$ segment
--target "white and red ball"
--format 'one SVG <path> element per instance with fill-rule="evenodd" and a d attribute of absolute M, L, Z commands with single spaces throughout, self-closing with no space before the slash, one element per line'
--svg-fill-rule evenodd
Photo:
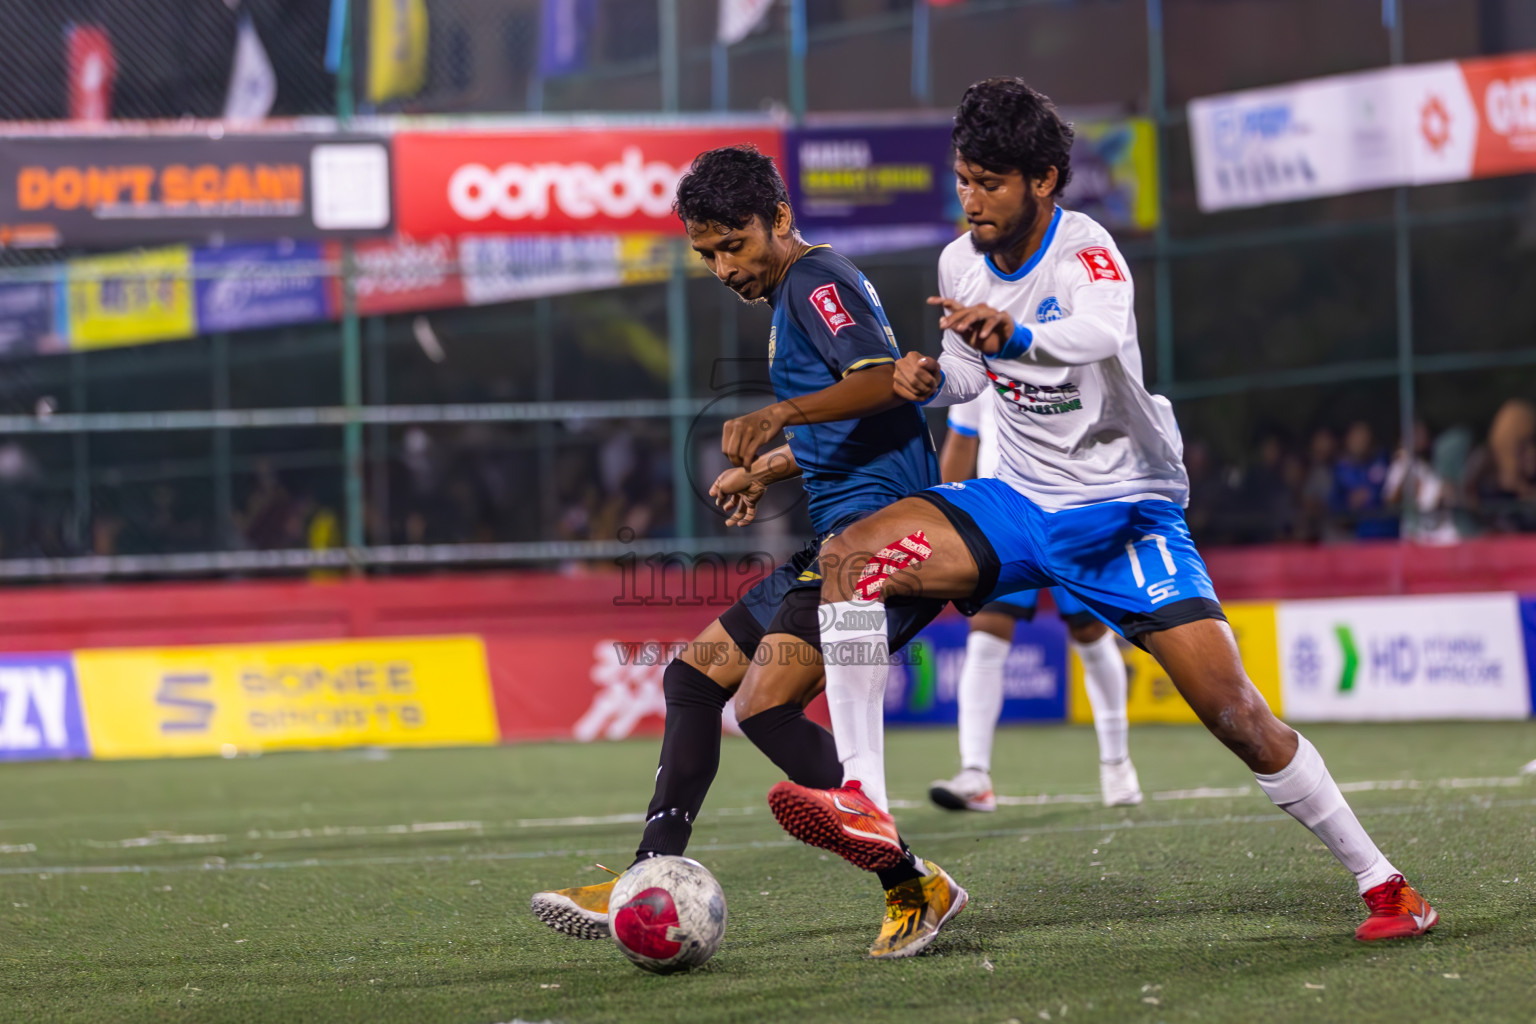
<path fill-rule="evenodd" d="M 678 856 L 663 856 L 644 859 L 629 869 L 616 882 L 609 901 L 609 930 L 617 945 L 638 968 L 665 975 L 703 965 L 718 949 L 725 932 L 727 912 L 722 888 L 710 872 L 695 860 Z"/>

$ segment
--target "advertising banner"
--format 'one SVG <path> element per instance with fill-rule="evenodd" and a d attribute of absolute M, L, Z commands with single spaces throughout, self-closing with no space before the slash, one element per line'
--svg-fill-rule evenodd
<path fill-rule="evenodd" d="M 329 319 L 332 313 L 326 277 L 322 273 L 323 254 L 320 244 L 311 242 L 281 242 L 273 243 L 248 243 L 193 251 L 197 329 L 202 332 L 231 331 Z"/>
<path fill-rule="evenodd" d="M 483 647 L 479 637 L 438 637 L 175 648 L 139 648 L 78 651 L 74 660 L 94 754 L 99 758 L 191 756 L 264 750 L 342 747 L 370 744 L 428 746 L 493 743 L 498 736 Z"/>
<path fill-rule="evenodd" d="M 90 757 L 91 753 L 82 715 L 80 696 L 70 654 L 0 655 L 0 761 Z"/>
<path fill-rule="evenodd" d="M 679 234 L 682 228 L 671 210 L 677 181 L 697 154 L 718 146 L 751 143 L 769 155 L 779 155 L 782 134 L 776 129 L 754 126 L 681 129 L 630 127 L 558 131 L 402 132 L 394 137 L 396 217 L 400 232 L 415 238 L 468 234 L 610 234 L 634 231 Z"/>
<path fill-rule="evenodd" d="M 1223 606 L 1237 641 L 1244 666 L 1251 680 L 1277 715 L 1285 714 L 1277 649 L 1276 605 L 1266 603 L 1231 603 Z M 1157 662 L 1146 652 L 1123 642 L 1120 647 L 1128 669 L 1128 720 L 1133 723 L 1198 723 L 1198 719 Z M 1081 661 L 1074 653 L 1071 659 L 1071 690 L 1069 704 L 1069 720 L 1080 725 L 1093 722 L 1092 710 L 1087 698 Z"/>
<path fill-rule="evenodd" d="M 469 235 L 458 240 L 465 298 L 472 305 L 499 303 L 524 298 L 611 287 L 624 283 L 619 257 L 619 239 L 613 235 L 517 236 Z"/>
<path fill-rule="evenodd" d="M 828 243 L 848 254 L 940 245 L 951 241 L 965 225 L 956 191 L 949 123 L 927 125 L 837 125 L 795 129 L 786 133 L 783 169 L 801 229 L 811 241 Z M 1157 223 L 1157 170 L 1155 129 L 1147 118 L 1078 122 L 1072 156 L 1073 179 L 1061 201 L 1067 208 L 1087 213 L 1110 229 L 1149 230 Z"/>
<path fill-rule="evenodd" d="M 359 313 L 364 316 L 390 313 L 419 311 L 465 305 L 465 292 L 458 266 L 457 245 L 451 237 L 440 236 L 418 241 L 401 238 L 384 241 L 358 242 L 352 250 L 357 273 L 353 283 Z M 340 281 L 331 279 L 332 309 L 341 308 Z M 341 262 L 340 244 L 328 243 L 326 247 L 327 258 L 334 263 Z"/>
<path fill-rule="evenodd" d="M 1531 697 L 1518 600 L 1514 594 L 1445 595 L 1285 602 L 1279 606 L 1278 631 L 1285 715 L 1295 721 L 1341 721 L 1523 718 L 1531 714 Z"/>
<path fill-rule="evenodd" d="M 885 718 L 888 724 L 915 724 L 952 725 L 958 722 L 958 688 L 969 628 L 968 620 L 950 615 L 931 624 L 898 656 L 889 676 L 885 697 Z M 1066 632 L 1062 622 L 1054 617 L 1019 623 L 1004 668 L 1004 700 L 1000 720 L 1003 724 L 1030 721 L 1062 721 L 1066 712 Z"/>
<path fill-rule="evenodd" d="M 0 358 L 14 358 L 48 352 L 61 351 L 67 346 L 54 330 L 56 292 L 54 284 L 37 282 L 0 285 Z"/>
<path fill-rule="evenodd" d="M 81 138 L 67 137 L 8 138 L 0 150 L 0 237 L 25 240 L 27 245 L 105 247 L 176 241 L 385 235 L 391 226 L 389 149 L 383 137 L 329 136 L 323 138 L 166 135 L 162 136 Z"/>
<path fill-rule="evenodd" d="M 1456 181 L 1536 171 L 1536 53 L 1392 67 L 1198 99 L 1188 105 L 1199 206 L 1208 211 L 1327 196 L 1384 187 Z"/>
<path fill-rule="evenodd" d="M 163 248 L 69 260 L 66 265 L 68 336 L 73 348 L 90 349 L 192 337 L 196 333 L 191 274 L 191 250 L 183 245 Z"/>

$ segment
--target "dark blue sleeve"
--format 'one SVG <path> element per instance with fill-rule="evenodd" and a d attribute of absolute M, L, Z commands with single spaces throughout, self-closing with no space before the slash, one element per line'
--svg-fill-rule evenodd
<path fill-rule="evenodd" d="M 894 362 L 896 357 L 895 343 L 871 293 L 857 276 L 817 261 L 802 267 L 795 267 L 786 283 L 789 315 L 839 377 L 870 366 Z"/>

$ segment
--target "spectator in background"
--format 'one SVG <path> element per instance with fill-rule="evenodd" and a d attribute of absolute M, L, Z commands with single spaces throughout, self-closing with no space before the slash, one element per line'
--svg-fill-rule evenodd
<path fill-rule="evenodd" d="M 1308 458 L 1299 487 L 1299 499 L 1300 513 L 1296 531 L 1298 539 L 1312 541 L 1340 539 L 1330 520 L 1330 501 L 1333 493 L 1335 464 L 1338 446 L 1336 436 L 1327 427 L 1318 427 L 1310 439 Z"/>
<path fill-rule="evenodd" d="M 1376 445 L 1370 424 L 1358 419 L 1346 431 L 1342 453 L 1335 464 L 1333 484 L 1329 506 L 1331 514 L 1353 528 L 1353 535 L 1363 540 L 1396 537 L 1399 527 L 1397 515 L 1383 502 L 1383 491 L 1389 467 L 1385 456 Z"/>
<path fill-rule="evenodd" d="M 1460 539 L 1450 516 L 1447 485 L 1428 460 L 1431 446 L 1429 429 L 1423 421 L 1414 424 L 1412 457 L 1404 448 L 1399 448 L 1389 468 L 1383 490 L 1383 499 L 1388 508 L 1401 508 L 1405 537 L 1416 542 L 1427 544 L 1454 544 Z"/>
<path fill-rule="evenodd" d="M 1202 439 L 1191 439 L 1185 444 L 1184 461 L 1189 482 L 1189 502 L 1186 511 L 1186 519 L 1192 535 L 1204 543 L 1222 543 L 1224 538 L 1218 537 L 1214 531 L 1222 525 L 1225 500 L 1225 487 L 1215 470 L 1209 447 Z"/>
<path fill-rule="evenodd" d="M 1483 524 L 1496 532 L 1536 531 L 1536 406 L 1522 399 L 1510 399 L 1500 407 L 1491 424 L 1486 445 L 1473 452 L 1468 461 L 1465 496 L 1466 504 Z"/>
<path fill-rule="evenodd" d="M 1265 432 L 1260 441 L 1257 460 L 1242 471 L 1235 481 L 1236 489 L 1230 497 L 1230 513 L 1232 541 L 1239 544 L 1271 543 L 1291 537 L 1294 525 L 1295 511 L 1291 486 L 1287 479 L 1287 456 L 1283 439 L 1275 432 Z"/>

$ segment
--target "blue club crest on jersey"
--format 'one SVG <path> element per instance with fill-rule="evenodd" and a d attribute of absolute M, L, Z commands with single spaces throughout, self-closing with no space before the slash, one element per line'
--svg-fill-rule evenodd
<path fill-rule="evenodd" d="M 1064 318 L 1065 314 L 1055 296 L 1050 296 L 1041 302 L 1037 309 L 1037 322 L 1049 322 Z"/>

